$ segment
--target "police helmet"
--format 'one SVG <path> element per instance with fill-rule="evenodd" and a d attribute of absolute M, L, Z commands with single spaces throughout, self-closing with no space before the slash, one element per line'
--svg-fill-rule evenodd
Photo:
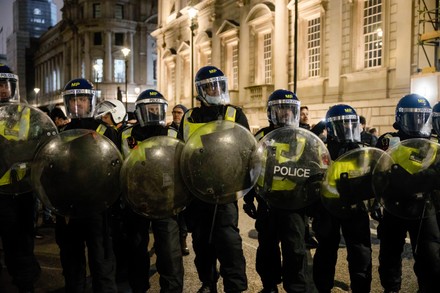
<path fill-rule="evenodd" d="M 70 81 L 65 86 L 62 94 L 67 115 L 71 118 L 92 118 L 95 111 L 97 97 L 92 83 L 86 79 L 82 78 L 78 78 Z"/>
<path fill-rule="evenodd" d="M 300 108 L 300 102 L 297 97 L 296 94 L 287 90 L 279 89 L 276 90 L 269 96 L 267 106 L 267 113 L 268 121 L 274 125 L 279 126 L 292 126 L 297 127 L 299 126 Z"/>
<path fill-rule="evenodd" d="M 440 103 L 439 101 L 432 109 L 432 127 L 435 132 L 439 137 L 440 135 Z"/>
<path fill-rule="evenodd" d="M 2 103 L 12 101 L 19 101 L 18 86 L 18 76 L 14 74 L 8 66 L 4 64 L 0 63 L 0 102 Z"/>
<path fill-rule="evenodd" d="M 333 105 L 327 112 L 326 115 L 326 119 L 327 137 L 339 142 L 360 142 L 360 130 L 359 117 L 356 112 L 351 106 L 343 104 Z"/>
<path fill-rule="evenodd" d="M 96 110 L 94 117 L 96 119 L 102 119 L 102 116 L 109 113 L 110 114 L 114 124 L 116 124 L 120 123 L 126 119 L 127 115 L 126 110 L 124 104 L 120 101 L 116 99 L 110 99 L 102 102 L 97 105 Z"/>
<path fill-rule="evenodd" d="M 148 125 L 165 125 L 166 113 L 168 104 L 166 100 L 162 94 L 157 91 L 152 89 L 148 89 L 141 93 L 138 97 L 135 103 L 135 113 L 137 118 L 139 122 L 142 127 Z"/>
<path fill-rule="evenodd" d="M 416 137 L 429 137 L 431 133 L 432 125 L 431 121 L 432 109 L 428 100 L 422 96 L 415 94 L 408 94 L 401 98 L 396 107 L 394 128 L 401 131 L 409 136 Z"/>
<path fill-rule="evenodd" d="M 230 97 L 229 99 L 228 89 L 227 78 L 221 70 L 216 67 L 212 66 L 207 66 L 200 68 L 195 77 L 195 83 L 198 95 L 197 98 L 207 106 L 212 105 L 225 105 L 230 103 Z"/>

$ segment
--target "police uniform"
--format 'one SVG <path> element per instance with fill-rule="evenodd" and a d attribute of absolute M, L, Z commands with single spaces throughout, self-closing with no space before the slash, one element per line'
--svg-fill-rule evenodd
<path fill-rule="evenodd" d="M 334 287 L 335 271 L 337 261 L 339 244 L 341 239 L 341 230 L 346 244 L 348 265 L 350 278 L 350 285 L 352 292 L 370 292 L 372 276 L 372 262 L 371 255 L 372 253 L 370 235 L 369 216 L 368 211 L 360 205 L 350 211 L 350 217 L 338 217 L 325 208 L 321 201 L 315 207 L 312 226 L 318 241 L 318 246 L 315 253 L 313 261 L 313 277 L 316 287 L 320 293 L 329 292 Z M 346 133 L 343 129 L 331 128 L 333 124 L 333 119 L 340 119 L 346 115 L 351 119 L 358 118 L 354 109 L 347 105 L 334 105 L 327 113 L 326 117 L 328 133 L 327 140 L 327 146 L 332 160 L 336 160 L 340 156 L 350 150 L 360 148 L 356 141 L 360 141 L 360 133 L 358 138 L 352 137 L 348 139 L 342 138 L 337 138 L 337 133 Z"/>
<path fill-rule="evenodd" d="M 271 207 L 259 196 L 255 196 L 258 202 L 257 212 L 255 226 L 258 233 L 258 246 L 256 258 L 256 269 L 262 280 L 263 286 L 266 290 L 274 290 L 266 292 L 278 292 L 276 289 L 277 285 L 283 281 L 283 286 L 286 292 L 307 292 L 308 288 L 307 281 L 307 259 L 305 243 L 305 209 L 290 210 Z M 287 190 L 294 192 L 294 187 L 290 184 L 290 180 L 277 180 L 274 178 L 272 184 L 271 189 L 275 194 L 278 190 L 284 192 Z M 259 140 L 276 128 L 271 123 L 271 125 L 258 131 L 255 136 Z M 253 202 L 254 193 L 248 193 L 244 198 L 246 203 Z M 279 244 L 281 242 L 282 252 L 282 262 Z M 301 153 L 298 160 L 301 160 Z M 279 158 L 276 158 L 279 164 Z"/>
<path fill-rule="evenodd" d="M 149 282 L 150 256 L 148 250 L 150 224 L 154 235 L 154 246 L 157 257 L 156 266 L 160 276 L 159 280 L 161 288 L 161 292 L 182 292 L 184 271 L 180 243 L 179 228 L 176 216 L 163 219 L 156 219 L 152 220 L 138 214 L 131 210 L 128 210 L 124 219 L 127 236 L 128 258 L 128 278 L 133 293 L 143 293 L 150 287 Z M 158 125 L 152 125 L 141 127 L 138 123 L 132 127 L 127 129 L 122 132 L 122 148 L 124 157 L 127 157 L 132 149 L 136 148 L 137 144 L 151 137 L 167 135 L 174 137 L 178 136 L 176 130 Z"/>
<path fill-rule="evenodd" d="M 216 265 L 218 259 L 220 263 L 220 273 L 223 279 L 225 292 L 241 292 L 247 290 L 247 280 L 245 270 L 245 260 L 242 248 L 242 241 L 238 227 L 238 207 L 237 202 L 225 204 L 221 204 L 217 206 L 216 214 L 212 234 L 212 242 L 209 241 L 214 212 L 216 208 L 215 204 L 206 203 L 196 197 L 189 205 L 186 212 L 186 220 L 189 232 L 192 232 L 193 244 L 193 248 L 195 252 L 195 263 L 200 280 L 203 284 L 215 287 L 218 277 Z M 209 122 L 217 120 L 226 120 L 235 122 L 249 129 L 247 118 L 240 108 L 230 105 L 218 105 L 206 106 L 202 103 L 201 107 L 194 108 L 185 113 L 179 132 L 179 137 L 186 141 L 193 132 L 200 127 Z M 210 292 L 215 292 L 214 289 Z"/>
<path fill-rule="evenodd" d="M 33 284 L 37 281 L 41 270 L 37 260 L 34 254 L 34 221 L 33 217 L 34 207 L 34 197 L 33 192 L 28 192 L 17 195 L 13 194 L 0 194 L 0 235 L 2 239 L 5 261 L 8 271 L 12 278 L 12 282 L 18 287 L 20 292 L 33 292 Z M 24 140 L 28 138 L 31 120 L 31 114 L 29 108 L 21 109 L 18 106 L 19 114 L 19 119 L 10 123 L 7 121 L 0 121 L 0 140 L 7 144 L 11 143 L 13 145 L 15 141 Z M 2 189 L 7 190 L 12 186 L 10 189 L 13 190 L 13 180 L 21 180 L 25 174 L 19 170 L 13 170 L 8 166 L 0 163 L 2 165 L 0 176 L 0 184 Z"/>
<path fill-rule="evenodd" d="M 382 217 L 379 221 L 378 232 L 378 238 L 380 239 L 379 272 L 381 283 L 386 292 L 397 292 L 401 289 L 402 275 L 402 261 L 401 257 L 408 232 L 415 262 L 414 266 L 414 271 L 417 277 L 419 288 L 419 292 L 423 293 L 428 292 L 440 292 L 440 284 L 439 280 L 440 276 L 440 239 L 439 224 L 435 215 L 427 215 L 422 219 L 404 219 L 396 216 L 384 209 Z M 397 142 L 413 138 L 400 131 L 382 135 L 378 140 L 377 147 L 386 150 Z M 401 148 L 396 153 L 407 152 L 406 148 Z M 391 192 L 400 192 L 396 190 Z"/>
<path fill-rule="evenodd" d="M 105 211 L 87 217 L 66 219 L 67 217 L 57 216 L 55 234 L 57 243 L 60 249 L 60 258 L 63 269 L 63 273 L 65 280 L 65 288 L 66 292 L 84 292 L 86 285 L 86 265 L 85 246 L 87 246 L 89 268 L 91 273 L 93 289 L 94 292 L 117 292 L 115 280 L 115 261 L 113 252 L 109 218 L 109 212 Z M 65 131 L 73 129 L 88 129 L 93 130 L 107 137 L 113 141 L 117 141 L 117 134 L 115 130 L 111 128 L 99 123 L 92 118 L 85 118 L 81 119 L 72 119 L 70 123 L 66 125 Z"/>

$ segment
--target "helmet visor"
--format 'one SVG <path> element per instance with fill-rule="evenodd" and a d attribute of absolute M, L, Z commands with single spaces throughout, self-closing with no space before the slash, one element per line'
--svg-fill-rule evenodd
<path fill-rule="evenodd" d="M 141 126 L 154 125 L 165 125 L 166 114 L 167 108 L 167 104 L 163 103 L 140 103 L 136 105 L 135 112 L 138 120 Z"/>
<path fill-rule="evenodd" d="M 92 118 L 95 111 L 96 101 L 96 96 L 94 90 L 84 89 L 77 90 L 68 90 L 63 93 L 64 102 L 67 114 L 70 118 Z"/>
<path fill-rule="evenodd" d="M 269 104 L 270 119 L 273 124 L 279 126 L 288 126 L 299 127 L 299 119 L 300 105 L 298 101 L 294 100 L 278 100 L 273 102 L 279 102 L 277 103 Z"/>
<path fill-rule="evenodd" d="M 230 103 L 230 100 L 228 92 L 227 79 L 224 75 L 219 77 L 216 77 L 208 79 L 203 80 L 196 82 L 197 91 L 199 96 L 206 104 L 213 105 L 225 105 Z"/>
<path fill-rule="evenodd" d="M 334 131 L 334 136 L 340 141 L 361 142 L 360 135 L 360 125 L 359 120 L 357 115 L 347 115 L 343 116 L 332 117 L 328 119 L 328 123 L 329 122 Z"/>
<path fill-rule="evenodd" d="M 17 102 L 19 101 L 18 90 L 18 78 L 16 75 L 9 73 L 0 73 L 0 102 L 10 102 L 14 101 Z"/>
<path fill-rule="evenodd" d="M 408 135 L 413 136 L 419 136 L 426 137 L 430 136 L 432 127 L 432 119 L 431 121 L 432 110 L 428 108 L 405 108 L 400 116 L 401 116 L 400 126 L 402 131 Z"/>
<path fill-rule="evenodd" d="M 437 135 L 440 136 L 440 112 L 433 112 L 432 115 L 432 127 Z"/>

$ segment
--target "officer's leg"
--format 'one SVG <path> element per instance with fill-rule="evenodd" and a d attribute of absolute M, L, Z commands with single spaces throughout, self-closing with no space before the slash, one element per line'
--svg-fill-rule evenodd
<path fill-rule="evenodd" d="M 305 237 L 305 216 L 303 211 L 282 211 L 280 219 L 278 222 L 280 226 L 280 235 L 283 259 L 283 283 L 284 289 L 288 292 L 307 292 L 307 258 L 304 235 Z"/>
<path fill-rule="evenodd" d="M 353 292 L 363 292 L 367 293 L 370 292 L 372 276 L 372 251 L 371 247 L 370 226 L 369 224 L 370 220 L 367 212 L 360 211 L 348 219 L 341 221 L 342 232 L 345 239 L 347 250 L 347 258 L 350 276 L 351 288 Z"/>
<path fill-rule="evenodd" d="M 219 207 L 215 223 L 213 243 L 215 243 L 216 250 L 220 265 L 220 273 L 223 279 L 225 292 L 241 292 L 247 290 L 247 279 L 245 270 L 246 266 L 242 248 L 242 241 L 238 227 L 238 209 L 237 202 L 217 206 Z"/>
<path fill-rule="evenodd" d="M 10 197 L 5 197 L 0 199 L 0 209 L 3 247 L 5 256 L 5 262 L 9 272 L 12 277 L 12 282 L 21 290 L 31 289 L 38 278 L 41 270 L 34 254 L 33 221 L 32 211 L 33 207 L 33 199 L 31 194 L 25 194 L 14 198 Z"/>
<path fill-rule="evenodd" d="M 321 205 L 318 212 L 313 221 L 313 230 L 315 231 L 315 235 L 319 243 L 314 256 L 313 263 L 313 279 L 319 292 L 330 292 L 334 285 L 335 268 L 337 260 L 337 256 L 340 239 L 340 225 L 339 220 L 334 217 Z"/>
<path fill-rule="evenodd" d="M 75 219 L 71 219 L 67 225 L 65 217 L 57 216 L 55 233 L 56 241 L 60 250 L 60 260 L 62 265 L 65 282 L 65 289 L 66 293 L 73 293 L 84 292 L 86 285 L 86 265 L 84 237 L 83 236 L 85 225 Z"/>
<path fill-rule="evenodd" d="M 148 250 L 149 238 L 149 231 L 150 221 L 146 218 L 139 215 L 130 210 L 126 213 L 127 230 L 128 262 L 129 283 L 133 293 L 143 293 L 150 288 L 149 281 L 150 257 Z"/>
<path fill-rule="evenodd" d="M 103 292 L 110 293 L 117 292 L 115 277 L 116 275 L 116 264 L 113 251 L 109 227 L 109 221 L 107 213 L 93 215 L 87 222 L 86 239 L 88 251 L 88 258 L 92 279 L 92 283 L 94 292 Z"/>
<path fill-rule="evenodd" d="M 218 278 L 218 273 L 216 268 L 217 260 L 213 246 L 209 239 L 211 231 L 211 226 L 213 219 L 214 209 L 214 205 L 205 203 L 197 199 L 194 199 L 189 206 L 187 211 L 187 215 L 190 219 L 192 230 L 193 247 L 195 254 L 195 259 L 194 261 L 198 274 L 200 280 L 204 285 L 215 286 Z"/>
<path fill-rule="evenodd" d="M 398 218 L 392 215 L 385 210 L 383 217 L 380 221 L 378 228 L 378 235 L 380 239 L 379 264 L 379 274 L 382 286 L 384 287 L 385 291 L 399 291 L 401 286 L 402 264 L 401 256 L 405 242 L 407 230 L 406 221 Z"/>
<path fill-rule="evenodd" d="M 277 217 L 276 213 L 270 214 L 267 205 L 263 203 L 259 203 L 257 211 L 257 217 L 255 225 L 256 229 L 258 232 L 258 243 L 259 243 L 256 254 L 256 269 L 262 281 L 263 287 L 268 289 L 276 287 L 281 281 L 281 257 L 279 244 L 278 229 Z"/>
<path fill-rule="evenodd" d="M 157 257 L 156 265 L 160 277 L 159 281 L 160 281 L 161 292 L 174 292 L 178 293 L 183 291 L 183 276 L 184 272 L 181 247 L 180 246 L 180 232 L 178 223 L 176 217 L 151 221 L 155 240 L 155 250 Z"/>
<path fill-rule="evenodd" d="M 409 232 L 410 232 L 411 242 L 415 261 L 414 270 L 418 281 L 420 293 L 435 292 L 440 292 L 440 239 L 439 224 L 435 215 L 425 218 L 420 224 L 420 220 L 416 220 L 412 221 Z"/>

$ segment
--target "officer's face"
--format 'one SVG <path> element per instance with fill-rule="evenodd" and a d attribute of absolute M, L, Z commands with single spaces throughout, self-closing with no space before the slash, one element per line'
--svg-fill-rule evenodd
<path fill-rule="evenodd" d="M 114 125 L 111 114 L 109 113 L 105 113 L 107 114 L 104 114 L 101 118 L 104 123 L 108 125 Z"/>
<path fill-rule="evenodd" d="M 84 96 L 77 96 L 70 98 L 69 103 L 69 108 L 72 113 L 76 114 L 76 116 L 81 117 L 86 117 L 89 113 L 91 108 L 90 104 L 90 100 L 88 96 L 82 95 Z"/>
<path fill-rule="evenodd" d="M 221 89 L 219 83 L 215 82 L 211 83 L 208 83 L 204 85 L 204 89 L 207 95 L 212 96 L 219 96 L 221 93 Z"/>
<path fill-rule="evenodd" d="M 182 118 L 184 114 L 183 110 L 179 108 L 175 108 L 172 112 L 173 120 L 176 124 L 180 124 Z"/>
<path fill-rule="evenodd" d="M 151 105 L 147 105 L 147 107 L 148 111 L 156 115 L 159 115 L 159 106 L 155 104 L 149 104 Z"/>
<path fill-rule="evenodd" d="M 10 84 L 8 81 L 3 81 L 5 80 L 1 81 L 0 82 L 0 97 L 1 101 L 6 102 L 11 98 L 11 93 L 12 95 Z"/>

